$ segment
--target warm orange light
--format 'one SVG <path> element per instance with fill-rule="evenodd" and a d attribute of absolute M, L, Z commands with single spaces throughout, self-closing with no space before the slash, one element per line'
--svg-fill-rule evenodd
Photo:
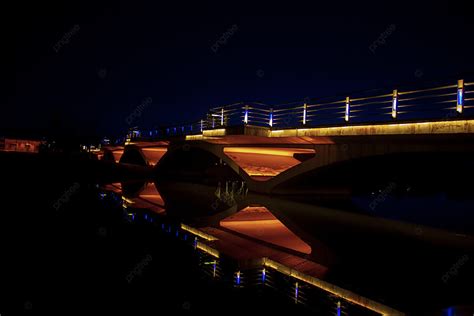
<path fill-rule="evenodd" d="M 165 154 L 167 152 L 167 148 L 165 147 L 148 147 L 146 148 L 141 148 L 142 152 L 145 157 L 148 164 L 153 166 L 157 164 Z"/>
<path fill-rule="evenodd" d="M 188 140 L 199 140 L 203 139 L 204 136 L 201 134 L 197 135 L 187 135 L 185 139 Z"/>
<path fill-rule="evenodd" d="M 226 132 L 225 128 L 221 128 L 223 129 L 204 130 L 203 132 L 203 136 L 213 137 L 220 136 L 225 136 Z"/>
<path fill-rule="evenodd" d="M 382 304 L 345 289 L 339 287 L 335 285 L 317 278 L 308 275 L 286 266 L 268 258 L 263 258 L 263 265 L 273 269 L 281 273 L 289 276 L 312 285 L 337 296 L 350 302 L 363 307 L 374 311 L 383 315 L 405 315 L 404 313 Z"/>
<path fill-rule="evenodd" d="M 200 230 L 192 227 L 185 224 L 181 224 L 181 229 L 187 231 L 192 234 L 206 240 L 211 241 L 217 240 L 217 238 L 213 236 L 203 232 Z"/>
<path fill-rule="evenodd" d="M 293 157 L 295 153 L 312 153 L 316 152 L 312 149 L 285 148 L 281 148 L 275 147 L 276 148 L 254 147 L 225 147 L 224 150 L 225 153 L 248 153 L 260 155 L 270 155 L 274 156 Z"/>
<path fill-rule="evenodd" d="M 225 147 L 223 152 L 250 176 L 257 180 L 264 181 L 281 173 L 302 162 L 294 157 L 294 154 L 313 154 L 316 152 L 312 149 L 284 148 L 273 147 L 269 148 L 263 147 Z"/>
<path fill-rule="evenodd" d="M 311 247 L 291 231 L 266 208 L 262 206 L 260 207 L 253 207 L 249 206 L 238 212 L 226 218 L 220 222 L 220 226 L 257 239 L 283 247 L 297 251 L 306 254 L 311 254 Z"/>
<path fill-rule="evenodd" d="M 444 121 L 432 122 L 410 123 L 392 124 L 370 125 L 343 126 L 333 127 L 278 130 L 270 131 L 270 137 L 288 137 L 295 136 L 299 137 L 306 136 L 345 136 L 368 135 L 391 135 L 414 134 L 451 134 L 474 133 L 474 120 L 457 120 L 453 121 Z"/>

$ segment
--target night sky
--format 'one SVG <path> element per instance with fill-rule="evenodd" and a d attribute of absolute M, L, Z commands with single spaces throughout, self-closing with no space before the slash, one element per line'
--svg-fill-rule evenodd
<path fill-rule="evenodd" d="M 451 77 L 455 79 L 474 72 L 474 45 L 471 39 L 474 23 L 467 10 L 456 8 L 442 8 L 445 14 L 433 13 L 413 14 L 409 17 L 372 11 L 364 16 L 350 15 L 336 15 L 337 11 L 328 11 L 310 7 L 283 8 L 275 16 L 265 8 L 241 9 L 233 3 L 224 3 L 220 6 L 199 4 L 198 8 L 181 3 L 171 7 L 156 1 L 147 5 L 118 1 L 112 3 L 87 6 L 76 4 L 61 5 L 29 4 L 15 10 L 16 19 L 3 30 L 15 37 L 15 60 L 2 60 L 7 94 L 2 96 L 1 130 L 26 129 L 56 129 L 77 135 L 110 136 L 121 134 L 129 127 L 125 119 L 146 100 L 153 100 L 144 107 L 142 116 L 133 123 L 145 127 L 197 120 L 211 107 L 242 101 L 258 101 L 273 104 L 302 100 L 306 97 L 328 96 L 359 90 L 387 87 L 388 91 L 400 84 L 417 83 Z M 374 49 L 373 43 L 386 31 L 385 42 Z M 217 47 L 213 45 L 230 29 L 232 34 Z M 465 13 L 466 17 L 450 15 L 455 13 Z M 11 77 L 16 79 L 14 88 Z"/>

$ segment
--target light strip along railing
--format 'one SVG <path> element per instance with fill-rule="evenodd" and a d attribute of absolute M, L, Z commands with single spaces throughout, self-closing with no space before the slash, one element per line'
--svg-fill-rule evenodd
<path fill-rule="evenodd" d="M 474 91 L 474 83 L 465 83 L 462 79 L 456 83 L 417 90 L 394 90 L 390 92 L 377 95 L 370 95 L 361 93 L 345 97 L 328 98 L 322 102 L 314 102 L 308 99 L 303 102 L 292 103 L 274 107 L 272 128 L 300 128 L 317 126 L 340 125 L 367 123 L 379 123 L 399 121 L 408 121 L 434 119 L 448 119 L 462 116 L 467 117 L 473 115 Z"/>
<path fill-rule="evenodd" d="M 201 134 L 204 130 L 217 129 L 229 126 L 246 125 L 261 126 L 280 129 L 291 128 L 304 128 L 320 126 L 343 126 L 351 124 L 383 123 L 431 120 L 443 120 L 472 117 L 474 113 L 474 82 L 466 82 L 462 79 L 444 85 L 434 86 L 416 90 L 397 89 L 390 91 L 382 91 L 374 96 L 374 91 L 356 93 L 352 95 L 319 99 L 306 99 L 302 101 L 271 106 L 260 103 L 238 103 L 211 108 L 206 116 L 200 120 L 189 124 L 165 128 L 163 137 L 178 135 Z"/>

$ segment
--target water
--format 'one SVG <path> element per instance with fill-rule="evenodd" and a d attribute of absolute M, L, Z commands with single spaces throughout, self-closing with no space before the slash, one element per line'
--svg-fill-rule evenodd
<path fill-rule="evenodd" d="M 473 246 L 472 239 L 463 235 L 435 229 L 421 225 L 378 218 L 371 216 L 253 194 L 234 194 L 231 203 L 228 196 L 232 193 L 215 187 L 188 183 L 169 183 L 149 184 L 139 186 L 146 193 L 150 193 L 150 186 L 154 187 L 156 197 L 140 195 L 140 190 L 131 195 L 132 203 L 143 206 L 139 201 L 150 198 L 164 201 L 164 210 L 155 210 L 159 217 L 179 223 L 183 222 L 219 238 L 218 248 L 237 264 L 261 257 L 272 256 L 291 267 L 293 258 L 300 258 L 316 264 L 316 269 L 306 269 L 313 275 L 333 284 L 398 310 L 422 313 L 425 305 L 428 312 L 469 300 L 469 294 L 465 291 L 472 277 L 471 265 L 463 267 L 463 277 L 451 280 L 451 284 L 443 282 L 442 278 L 453 264 Z M 303 282 L 299 282 L 298 297 L 297 301 L 309 309 L 321 311 L 321 300 L 326 312 L 339 303 L 343 314 L 349 310 L 358 308 L 370 314 L 368 310 Z M 289 278 L 285 286 L 273 286 L 290 297 L 295 295 L 295 279 Z M 244 275 L 255 275 L 255 269 L 261 271 L 262 267 L 250 265 L 249 270 L 241 274 L 243 283 Z M 234 275 L 236 271 L 228 271 L 227 275 Z M 288 257 L 282 259 L 282 252 Z M 272 275 L 269 268 L 266 275 Z"/>
<path fill-rule="evenodd" d="M 461 308 L 455 306 L 474 304 L 470 288 L 474 279 L 472 232 L 467 227 L 463 231 L 434 229 L 420 222 L 400 221 L 380 217 L 334 203 L 323 206 L 310 199 L 296 201 L 249 193 L 240 186 L 221 182 L 221 186 L 172 181 L 121 181 L 120 177 L 99 173 L 102 167 L 86 164 L 71 169 L 67 161 L 15 157 L 3 161 L 2 220 L 3 262 L 5 266 L 1 275 L 5 295 L 0 302 L 0 312 L 51 314 L 64 314 L 72 311 L 135 314 L 190 311 L 199 313 L 246 312 L 276 313 L 282 310 L 300 314 L 337 315 L 373 315 L 373 312 L 263 263 L 257 258 L 265 257 L 339 287 L 394 309 L 417 315 L 459 315 Z M 197 241 L 219 251 L 219 259 L 195 244 L 195 234 L 181 228 L 181 223 L 212 236 L 217 234 L 219 241 L 210 241 L 198 236 Z M 472 315 L 471 307 L 464 307 L 464 314 Z"/>

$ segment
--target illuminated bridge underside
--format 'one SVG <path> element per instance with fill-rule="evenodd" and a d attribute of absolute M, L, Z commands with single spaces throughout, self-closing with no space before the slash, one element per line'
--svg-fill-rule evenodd
<path fill-rule="evenodd" d="M 308 155 L 314 155 L 315 150 L 311 149 L 285 148 L 245 147 L 224 147 L 224 153 L 230 158 L 254 180 L 267 180 L 301 163 L 301 161 L 295 158 L 295 154 Z"/>
<path fill-rule="evenodd" d="M 126 145 L 121 158 L 120 159 L 120 163 L 130 163 L 128 157 L 130 153 L 136 153 L 140 158 L 140 162 L 136 161 L 131 163 L 141 164 L 147 166 L 156 166 L 163 156 L 166 154 L 169 142 L 161 142 L 151 143 L 150 142 L 136 143 L 129 143 Z M 133 159 L 136 159 L 136 155 Z"/>
<path fill-rule="evenodd" d="M 382 155 L 403 153 L 444 152 L 458 153 L 463 152 L 474 152 L 472 144 L 474 137 L 474 120 L 452 121 L 360 126 L 352 126 L 274 131 L 260 127 L 246 126 L 240 135 L 226 135 L 226 129 L 213 131 L 212 136 L 193 137 L 170 142 L 157 142 L 154 148 L 151 143 L 137 143 L 126 146 L 120 161 L 124 162 L 128 151 L 138 151 L 139 155 L 135 152 L 135 157 L 142 157 L 142 165 L 155 166 L 164 155 L 170 155 L 177 150 L 196 148 L 210 153 L 224 162 L 247 182 L 249 190 L 262 193 L 283 193 L 282 185 L 295 177 L 329 165 L 355 159 Z M 112 152 L 117 156 L 121 153 L 121 149 L 114 148 Z"/>

